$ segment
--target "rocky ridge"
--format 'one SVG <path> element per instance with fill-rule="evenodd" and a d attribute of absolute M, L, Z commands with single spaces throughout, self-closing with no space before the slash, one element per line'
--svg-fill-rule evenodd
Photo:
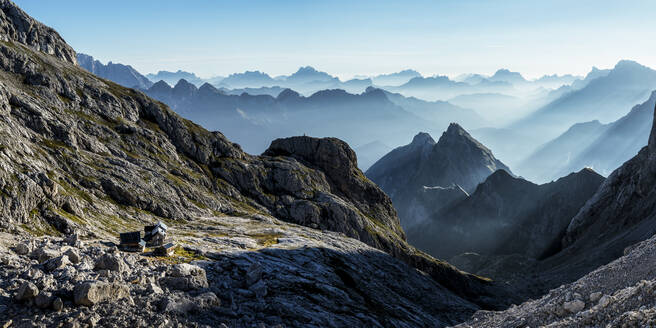
<path fill-rule="evenodd" d="M 61 37 L 55 30 L 42 24 L 31 17 L 9 0 L 0 0 L 0 39 L 5 42 L 17 42 L 25 45 L 36 51 L 44 52 L 72 64 L 76 64 L 76 56 L 75 52 Z"/>

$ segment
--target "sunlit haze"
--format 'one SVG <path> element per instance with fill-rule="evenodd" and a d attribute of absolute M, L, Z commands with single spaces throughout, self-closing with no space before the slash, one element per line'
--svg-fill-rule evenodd
<path fill-rule="evenodd" d="M 90 54 L 104 62 L 109 61 L 128 63 L 143 73 L 182 69 L 206 77 L 250 70 L 264 71 L 273 76 L 294 72 L 300 66 L 309 65 L 343 78 L 393 72 L 412 67 L 425 75 L 437 74 L 453 76 L 470 72 L 490 74 L 502 67 L 521 72 L 525 77 L 535 78 L 545 74 L 586 74 L 593 66 L 611 68 L 619 59 L 631 59 L 652 67 L 656 66 L 656 43 L 652 42 L 656 22 L 653 18 L 656 2 L 644 1 L 411 1 L 206 1 L 58 1 L 17 0 L 17 4 L 36 18 L 57 30 L 77 51 Z"/>

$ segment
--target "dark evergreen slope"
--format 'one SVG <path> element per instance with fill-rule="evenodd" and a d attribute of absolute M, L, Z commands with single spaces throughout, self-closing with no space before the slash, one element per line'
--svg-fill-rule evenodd
<path fill-rule="evenodd" d="M 437 143 L 426 133 L 418 133 L 409 145 L 397 148 L 382 158 L 366 171 L 366 175 L 382 188 L 391 197 L 403 225 L 406 229 L 424 220 L 428 214 L 440 208 L 443 204 L 439 202 L 431 202 L 423 204 L 418 203 L 418 199 L 423 198 L 424 187 L 449 187 L 455 184 L 468 192 L 473 191 L 477 185 L 499 168 L 510 172 L 510 169 L 494 157 L 491 151 L 474 139 L 461 127 L 453 122 L 442 135 Z M 462 192 L 455 188 L 451 190 L 457 194 Z"/>
<path fill-rule="evenodd" d="M 514 177 L 503 170 L 498 170 L 479 185 L 469 197 L 435 213 L 423 224 L 408 230 L 408 238 L 412 244 L 439 258 L 450 258 L 463 252 L 474 252 L 485 255 L 498 255 L 521 254 L 532 258 L 541 259 L 560 250 L 560 241 L 571 219 L 594 193 L 605 178 L 591 170 L 585 169 L 547 184 L 537 185 L 523 179 Z"/>

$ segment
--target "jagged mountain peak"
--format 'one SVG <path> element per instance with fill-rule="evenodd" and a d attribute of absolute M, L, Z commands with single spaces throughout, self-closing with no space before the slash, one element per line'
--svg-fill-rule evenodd
<path fill-rule="evenodd" d="M 468 132 L 458 124 L 456 123 L 450 123 L 447 129 L 444 133 L 444 134 L 449 135 L 453 135 L 470 136 Z"/>
<path fill-rule="evenodd" d="M 497 80 L 510 82 L 525 81 L 526 81 L 522 75 L 518 72 L 514 72 L 509 70 L 510 69 L 503 68 L 496 71 L 493 76 L 490 77 L 491 80 Z"/>
<path fill-rule="evenodd" d="M 423 132 L 419 132 L 418 134 L 414 136 L 411 145 L 421 145 L 428 144 L 433 145 L 436 143 L 429 133 Z"/>
<path fill-rule="evenodd" d="M 296 72 L 297 74 L 312 73 L 320 73 L 314 67 L 310 66 L 302 66 L 304 67 L 300 67 Z"/>
<path fill-rule="evenodd" d="M 156 92 L 168 92 L 173 89 L 172 88 L 170 85 L 163 80 L 161 80 L 153 84 L 149 90 Z"/>
<path fill-rule="evenodd" d="M 194 85 L 190 83 L 185 79 L 180 79 L 176 84 L 174 87 L 174 90 L 191 90 L 196 91 L 197 89 L 198 88 Z"/>
<path fill-rule="evenodd" d="M 497 170 L 489 176 L 486 180 L 492 183 L 496 183 L 508 181 L 512 180 L 517 179 L 505 170 L 504 169 L 500 169 L 498 170 Z"/>
<path fill-rule="evenodd" d="M 287 88 L 288 89 L 284 89 L 277 97 L 278 100 L 282 100 L 295 99 L 302 97 L 301 96 L 299 93 L 291 89 Z"/>
<path fill-rule="evenodd" d="M 225 92 L 221 91 L 211 84 L 206 82 L 207 83 L 202 84 L 198 89 L 198 92 L 202 94 L 211 94 L 218 93 L 225 94 Z"/>
<path fill-rule="evenodd" d="M 436 146 L 444 149 L 447 151 L 455 151 L 457 148 L 460 152 L 471 153 L 466 149 L 472 150 L 476 149 L 487 158 L 492 159 L 496 161 L 492 153 L 493 152 L 469 134 L 466 130 L 456 123 L 451 123 L 447 129 L 442 135 L 438 141 Z M 504 165 L 506 169 L 508 168 Z"/>

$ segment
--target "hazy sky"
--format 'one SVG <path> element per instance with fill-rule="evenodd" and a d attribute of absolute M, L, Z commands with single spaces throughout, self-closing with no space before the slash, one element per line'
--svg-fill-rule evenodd
<path fill-rule="evenodd" d="M 492 73 L 502 67 L 521 72 L 529 78 L 549 73 L 586 74 L 592 66 L 611 67 L 620 59 L 632 59 L 651 67 L 656 67 L 656 45 L 654 41 L 656 1 L 571 1 L 552 0 L 546 1 L 391 1 L 377 0 L 315 1 L 220 1 L 114 0 L 110 1 L 70 0 L 63 1 L 15 0 L 29 14 L 57 30 L 77 51 L 90 54 L 104 62 L 111 61 L 130 64 L 143 73 L 181 69 L 195 72 L 202 77 L 252 70 L 265 71 L 272 75 L 289 74 L 305 64 L 343 77 L 390 72 L 412 67 L 426 75 L 455 75 L 468 72 Z"/>

